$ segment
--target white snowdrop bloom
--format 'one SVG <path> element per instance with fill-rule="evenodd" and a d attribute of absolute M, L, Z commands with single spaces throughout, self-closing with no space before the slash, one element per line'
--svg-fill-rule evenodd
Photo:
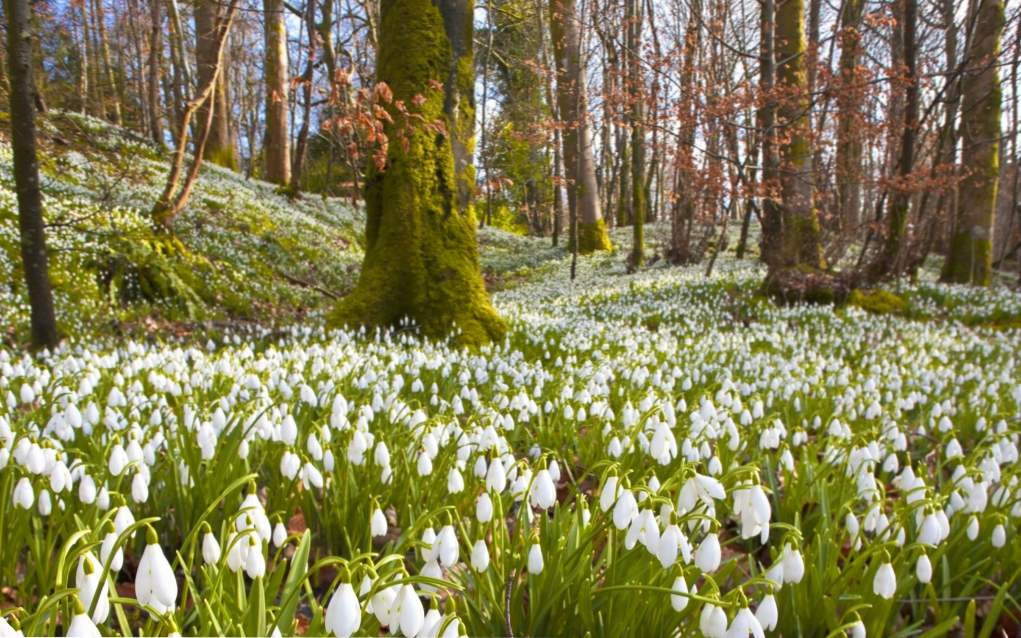
<path fill-rule="evenodd" d="M 175 610 L 178 587 L 173 569 L 156 542 L 155 534 L 149 533 L 148 541 L 140 561 L 135 579 L 135 588 L 136 598 L 141 606 L 151 607 L 156 613 L 161 615 Z"/>
<path fill-rule="evenodd" d="M 486 476 L 486 487 L 487 491 L 494 491 L 499 494 L 503 492 L 507 486 L 507 477 L 502 463 L 497 459 L 490 463 Z"/>
<path fill-rule="evenodd" d="M 610 457 L 615 458 L 620 458 L 624 451 L 623 446 L 620 440 L 617 436 L 613 436 L 608 445 L 608 453 Z"/>
<path fill-rule="evenodd" d="M 671 605 L 674 610 L 678 612 L 683 611 L 687 606 L 690 600 L 688 595 L 689 589 L 683 575 L 676 577 L 671 587 L 672 591 L 680 593 L 670 593 Z"/>
<path fill-rule="evenodd" d="M 102 635 L 94 622 L 85 612 L 81 612 L 74 615 L 66 634 L 70 638 L 101 638 Z"/>
<path fill-rule="evenodd" d="M 27 477 L 22 477 L 18 482 L 13 493 L 13 502 L 14 506 L 19 507 L 26 510 L 31 508 L 35 500 L 35 494 L 31 483 Z"/>
<path fill-rule="evenodd" d="M 202 547 L 202 552 L 203 558 L 206 564 L 214 565 L 218 563 L 221 557 L 221 549 L 216 537 L 211 531 L 207 531 L 203 536 Z"/>
<path fill-rule="evenodd" d="M 448 493 L 453 494 L 460 493 L 464 488 L 464 479 L 457 467 L 453 467 L 448 473 L 447 478 L 447 487 Z"/>
<path fill-rule="evenodd" d="M 310 462 L 306 462 L 303 466 L 301 472 L 302 483 L 316 489 L 322 489 L 324 485 L 324 479 L 317 467 Z"/>
<path fill-rule="evenodd" d="M 867 634 L 866 629 L 864 624 L 861 620 L 857 620 L 852 626 L 849 631 L 850 635 L 850 638 L 866 638 Z"/>
<path fill-rule="evenodd" d="M 887 599 L 891 599 L 895 593 L 897 588 L 896 575 L 890 562 L 885 562 L 879 568 L 874 575 L 873 584 L 873 592 L 882 598 Z"/>
<path fill-rule="evenodd" d="M 365 453 L 368 449 L 369 445 L 364 433 L 360 430 L 355 430 L 347 449 L 347 457 L 350 463 L 357 466 L 361 466 L 364 462 L 365 458 Z M 378 464 L 385 467 L 389 465 L 376 462 Z"/>
<path fill-rule="evenodd" d="M 290 447 L 294 445 L 297 440 L 298 432 L 297 425 L 292 415 L 288 414 L 284 417 L 278 428 L 278 440 Z"/>
<path fill-rule="evenodd" d="M 746 638 L 751 635 L 757 638 L 764 638 L 765 636 L 763 628 L 757 617 L 749 608 L 745 607 L 738 611 L 730 626 L 725 634 L 726 638 Z"/>
<path fill-rule="evenodd" d="M 804 575 L 805 567 L 801 551 L 794 549 L 789 543 L 784 546 L 782 557 L 783 573 L 783 581 L 795 584 L 800 583 Z"/>
<path fill-rule="evenodd" d="M 52 502 L 50 494 L 48 490 L 42 489 L 39 494 L 37 505 L 37 510 L 41 516 L 45 517 L 49 516 L 52 511 Z"/>
<path fill-rule="evenodd" d="M 533 506 L 542 509 L 550 509 L 556 504 L 556 488 L 550 473 L 546 468 L 537 472 L 532 483 L 530 501 Z"/>
<path fill-rule="evenodd" d="M 427 562 L 436 558 L 436 549 L 435 544 L 437 537 L 437 535 L 432 527 L 428 527 L 423 530 L 421 541 L 421 546 L 420 551 L 422 555 L 422 559 Z"/>
<path fill-rule="evenodd" d="M 362 609 L 351 583 L 341 583 L 337 587 L 332 596 L 325 612 L 325 629 L 338 638 L 348 638 L 360 629 Z"/>
<path fill-rule="evenodd" d="M 370 532 L 373 537 L 382 537 L 386 535 L 388 530 L 388 523 L 385 514 L 381 509 L 377 507 L 374 510 L 370 518 Z"/>
<path fill-rule="evenodd" d="M 942 528 L 939 520 L 935 513 L 928 513 L 923 517 L 917 538 L 917 542 L 926 545 L 935 546 L 939 544 L 942 539 Z"/>
<path fill-rule="evenodd" d="M 628 489 L 623 489 L 617 499 L 613 509 L 612 517 L 614 526 L 619 530 L 625 530 L 637 516 L 639 512 L 638 505 L 633 493 Z"/>
<path fill-rule="evenodd" d="M 1002 548 L 1006 542 L 1006 531 L 1004 526 L 1001 522 L 994 527 L 991 537 L 991 543 L 994 548 Z"/>
<path fill-rule="evenodd" d="M 397 607 L 397 599 L 401 589 L 401 585 L 395 585 L 381 589 L 374 594 L 370 601 L 371 610 L 381 625 L 388 626 L 392 629 L 398 629 L 399 618 L 394 618 L 394 612 Z"/>
<path fill-rule="evenodd" d="M 280 548 L 286 542 L 288 535 L 287 530 L 281 521 L 279 521 L 274 525 L 272 537 L 272 542 L 275 547 Z"/>
<path fill-rule="evenodd" d="M 425 613 L 423 606 L 414 589 L 411 585 L 403 585 L 398 593 L 392 618 L 396 620 L 402 634 L 407 638 L 414 638 L 423 626 Z"/>
<path fill-rule="evenodd" d="M 699 628 L 705 638 L 725 638 L 727 633 L 727 617 L 725 611 L 721 608 L 708 603 L 703 606 L 699 619 Z"/>
<path fill-rule="evenodd" d="M 247 540 L 240 541 L 243 543 L 247 542 L 249 546 L 244 558 L 244 569 L 247 575 L 253 579 L 265 575 L 266 567 L 266 560 L 263 554 L 260 542 L 253 536 L 249 536 Z"/>
<path fill-rule="evenodd" d="M 528 572 L 533 575 L 538 575 L 544 570 L 544 561 L 541 546 L 537 543 L 533 543 L 529 550 L 527 564 Z"/>
<path fill-rule="evenodd" d="M 24 405 L 29 405 L 35 402 L 36 395 L 34 389 L 27 383 L 23 383 L 20 388 L 19 394 L 21 403 Z"/>
<path fill-rule="evenodd" d="M 606 480 L 600 494 L 600 507 L 603 512 L 608 512 L 614 505 L 618 498 L 618 489 L 619 479 L 615 476 L 609 476 Z"/>
<path fill-rule="evenodd" d="M 112 448 L 108 462 L 108 471 L 114 476 L 120 476 L 126 467 L 129 461 L 127 454 L 121 444 L 117 443 Z"/>
<path fill-rule="evenodd" d="M 694 560 L 696 564 L 702 572 L 709 573 L 715 572 L 719 566 L 721 561 L 721 548 L 718 536 L 714 533 L 707 535 L 699 545 L 694 554 Z"/>
<path fill-rule="evenodd" d="M 973 541 L 977 539 L 980 529 L 978 518 L 975 516 L 971 516 L 969 520 L 966 532 L 969 540 Z"/>
<path fill-rule="evenodd" d="M 746 539 L 760 535 L 760 542 L 765 543 L 768 539 L 771 514 L 771 508 L 768 498 L 760 485 L 753 485 L 749 487 L 743 487 L 734 491 L 733 500 L 733 509 L 741 521 L 741 538 Z"/>
<path fill-rule="evenodd" d="M 722 484 L 715 478 L 695 473 L 693 477 L 689 478 L 681 488 L 678 499 L 678 513 L 686 513 L 692 511 L 700 500 L 708 507 L 712 507 L 712 501 L 725 499 L 726 494 Z"/>
<path fill-rule="evenodd" d="M 281 474 L 289 480 L 293 480 L 296 478 L 301 467 L 301 460 L 297 455 L 290 451 L 285 451 L 281 458 L 280 468 Z"/>
<path fill-rule="evenodd" d="M 679 527 L 675 524 L 670 524 L 659 537 L 659 541 L 655 549 L 655 554 L 661 565 L 665 569 L 670 567 L 676 562 L 678 554 L 682 541 L 687 542 Z"/>
<path fill-rule="evenodd" d="M 485 572 L 488 568 L 490 560 L 490 556 L 488 548 L 484 540 L 480 539 L 473 546 L 471 554 L 471 564 L 474 569 L 479 572 Z"/>
<path fill-rule="evenodd" d="M 108 616 L 110 608 L 109 593 L 109 581 L 102 572 L 102 566 L 91 551 L 88 551 L 80 557 L 77 565 L 75 583 L 78 590 L 78 595 L 86 612 L 91 608 L 95 599 L 95 608 L 90 618 L 96 623 L 104 623 Z"/>
<path fill-rule="evenodd" d="M 118 538 L 118 533 L 115 531 L 110 531 L 104 537 L 100 550 L 100 561 L 105 565 L 109 560 L 110 571 L 114 574 L 120 571 L 123 565 L 123 549 L 118 547 L 114 553 L 114 548 Z M 111 558 L 111 551 L 113 553 Z"/>
<path fill-rule="evenodd" d="M 440 529 L 433 546 L 433 555 L 438 557 L 440 564 L 447 568 L 452 567 L 457 562 L 459 553 L 459 544 L 453 525 L 446 525 Z"/>
<path fill-rule="evenodd" d="M 767 594 L 760 603 L 755 612 L 755 616 L 764 630 L 772 631 L 776 628 L 778 621 L 778 607 L 775 598 L 772 594 Z"/>
<path fill-rule="evenodd" d="M 432 460 L 428 453 L 423 451 L 418 454 L 416 468 L 418 475 L 422 477 L 429 476 L 432 472 L 433 467 Z"/>
<path fill-rule="evenodd" d="M 916 563 L 916 576 L 919 582 L 925 584 L 929 583 L 931 581 L 933 569 L 927 554 L 921 554 Z"/>
<path fill-rule="evenodd" d="M 148 500 L 149 494 L 149 483 L 147 474 L 139 470 L 133 477 L 131 485 L 131 492 L 133 500 L 137 503 L 144 503 Z"/>
<path fill-rule="evenodd" d="M 80 479 L 78 493 L 79 499 L 83 504 L 88 505 L 95 503 L 97 496 L 97 490 L 94 479 L 90 475 L 85 475 Z"/>

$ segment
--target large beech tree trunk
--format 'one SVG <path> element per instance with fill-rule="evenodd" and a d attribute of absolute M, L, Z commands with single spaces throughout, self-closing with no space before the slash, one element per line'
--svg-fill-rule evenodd
<path fill-rule="evenodd" d="M 861 26 L 864 10 L 864 0 L 844 0 L 841 16 L 839 79 L 841 87 L 836 96 L 838 114 L 835 171 L 837 206 L 837 223 L 847 231 L 855 230 L 860 222 L 862 184 L 862 163 L 863 149 L 861 139 L 861 91 L 858 86 L 858 69 L 863 51 Z"/>
<path fill-rule="evenodd" d="M 580 38 L 575 0 L 550 0 L 550 26 L 557 71 L 557 96 L 561 121 L 564 125 L 563 138 L 564 156 L 570 201 L 578 219 L 576 231 L 579 252 L 588 253 L 598 250 L 607 250 L 611 247 L 600 205 L 593 150 L 591 128 L 588 121 L 584 68 L 581 63 Z"/>
<path fill-rule="evenodd" d="M 291 176 L 290 145 L 288 121 L 288 83 L 287 36 L 283 0 L 263 0 L 265 41 L 266 117 L 266 132 L 264 140 L 265 170 L 265 179 L 270 182 L 285 186 L 289 184 Z"/>
<path fill-rule="evenodd" d="M 962 104 L 961 127 L 962 157 L 967 159 L 967 173 L 960 185 L 955 227 L 942 275 L 943 281 L 987 285 L 991 282 L 992 266 L 992 242 L 999 176 L 999 148 L 1001 105 L 1001 89 L 996 64 L 1004 22 L 1004 4 L 1002 0 L 979 0 L 974 30 L 968 44 L 966 64 L 962 80 Z"/>
<path fill-rule="evenodd" d="M 8 38 L 8 57 L 10 84 L 10 118 L 14 176 L 18 207 L 20 246 L 30 305 L 31 340 L 34 348 L 54 347 L 59 341 L 51 288 L 48 273 L 48 262 L 36 150 L 35 106 L 30 21 L 31 12 L 28 0 L 5 0 Z"/>
<path fill-rule="evenodd" d="M 643 20 L 641 0 L 627 0 L 628 83 L 630 96 L 631 160 L 632 206 L 633 243 L 628 265 L 632 268 L 639 268 L 644 260 L 644 223 L 646 215 L 645 162 L 644 107 L 643 102 L 645 98 L 641 64 L 641 40 Z"/>
<path fill-rule="evenodd" d="M 353 292 L 338 303 L 329 320 L 335 325 L 395 326 L 405 318 L 412 318 L 427 337 L 452 335 L 457 342 L 476 346 L 502 337 L 506 328 L 489 302 L 480 271 L 473 200 L 475 180 L 472 159 L 474 125 L 474 72 L 472 42 L 473 0 L 382 0 L 380 13 L 377 79 L 390 85 L 394 102 L 403 100 L 417 117 L 410 122 L 393 109 L 394 122 L 386 127 L 390 139 L 385 170 L 372 172 L 366 182 L 366 254 L 358 283 Z"/>

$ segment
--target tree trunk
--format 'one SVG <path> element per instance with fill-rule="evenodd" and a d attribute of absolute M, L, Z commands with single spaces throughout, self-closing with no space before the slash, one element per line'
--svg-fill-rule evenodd
<path fill-rule="evenodd" d="M 942 273 L 942 281 L 990 285 L 992 272 L 992 233 L 994 226 L 999 176 L 999 153 L 1001 88 L 996 66 L 1001 34 L 1004 26 L 1004 5 L 1002 0 L 979 0 L 974 29 L 968 44 L 966 64 L 962 80 L 962 107 L 961 126 L 962 156 L 968 159 L 968 172 L 960 184 L 956 225 Z"/>
<path fill-rule="evenodd" d="M 305 17 L 306 27 L 309 37 L 306 66 L 302 76 L 302 102 L 303 116 L 296 143 L 294 156 L 292 160 L 292 170 L 290 182 L 291 195 L 296 196 L 300 193 L 305 161 L 307 154 L 308 140 L 310 132 L 312 103 L 312 84 L 314 79 L 315 59 L 317 49 L 316 24 L 315 16 L 316 0 L 306 0 Z M 332 70 L 328 70 L 331 87 L 333 81 Z M 333 0 L 326 0 L 326 4 L 330 4 Z M 323 56 L 327 57 L 325 46 Z M 332 61 L 332 50 L 329 57 Z M 326 32 L 331 33 L 327 26 Z"/>
<path fill-rule="evenodd" d="M 36 150 L 36 137 L 32 50 L 30 28 L 31 11 L 28 0 L 5 0 L 8 37 L 8 60 L 11 89 L 10 102 L 11 139 L 15 185 L 17 198 L 21 253 L 31 312 L 30 316 L 32 345 L 36 348 L 55 347 L 59 341 L 50 282 Z"/>
<path fill-rule="evenodd" d="M 601 210 L 594 164 L 591 131 L 587 117 L 587 103 L 584 68 L 581 61 L 580 38 L 575 0 L 550 0 L 550 25 L 558 77 L 557 88 L 560 116 L 563 124 L 564 156 L 569 192 L 573 199 L 577 217 L 578 252 L 585 253 L 611 248 Z"/>
<path fill-rule="evenodd" d="M 213 76 L 217 77 L 212 98 L 201 106 L 196 117 L 201 127 L 205 127 L 205 121 L 210 121 L 208 137 L 201 128 L 198 133 L 198 138 L 206 137 L 207 141 L 204 151 L 204 158 L 216 164 L 235 170 L 238 166 L 237 156 L 230 130 L 230 114 L 227 94 L 226 69 L 221 73 L 216 72 L 224 62 L 223 53 L 216 45 L 216 26 L 220 19 L 219 4 L 214 0 L 196 0 L 194 5 L 195 25 L 197 37 L 196 42 L 197 81 L 199 86 L 205 86 Z M 212 115 L 208 117 L 206 111 L 212 109 Z"/>
<path fill-rule="evenodd" d="M 122 110 L 116 80 L 111 62 L 109 46 L 105 21 L 105 11 L 103 0 L 94 0 L 95 18 L 97 26 L 103 74 L 102 80 L 106 86 L 105 94 L 109 96 L 111 101 L 109 114 L 106 110 L 107 104 L 103 105 L 104 109 L 103 116 L 108 117 L 115 124 L 119 126 L 122 122 Z"/>
<path fill-rule="evenodd" d="M 901 9 L 899 19 L 901 26 L 903 59 L 904 107 L 903 111 L 904 117 L 898 164 L 898 183 L 892 188 L 886 236 L 881 251 L 870 265 L 867 280 L 874 282 L 897 272 L 899 258 L 904 244 L 911 199 L 911 192 L 908 182 L 913 169 L 916 137 L 919 120 L 919 89 L 916 60 L 917 56 L 916 30 L 917 24 L 917 0 L 900 0 Z"/>
<path fill-rule="evenodd" d="M 265 49 L 264 71 L 266 86 L 266 133 L 264 139 L 265 173 L 264 177 L 267 181 L 284 186 L 289 185 L 291 177 L 290 144 L 288 121 L 288 100 L 289 80 L 287 50 L 287 34 L 284 13 L 283 0 L 263 0 L 264 15 Z"/>
<path fill-rule="evenodd" d="M 390 85 L 394 98 L 412 106 L 421 94 L 420 105 L 412 108 L 425 124 L 403 122 L 394 108 L 395 123 L 387 125 L 387 134 L 394 140 L 388 147 L 385 171 L 371 171 L 365 187 L 367 221 L 365 259 L 356 289 L 339 303 L 329 319 L 335 325 L 382 327 L 395 326 L 407 318 L 413 319 L 426 337 L 452 335 L 460 344 L 477 345 L 502 338 L 506 327 L 489 302 L 480 272 L 473 200 L 475 182 L 471 164 L 474 128 L 474 74 L 472 43 L 473 0 L 382 0 L 380 16 L 377 79 Z M 432 123 L 442 124 L 442 132 Z"/>
<path fill-rule="evenodd" d="M 777 83 L 785 91 L 778 112 L 778 126 L 784 133 L 780 149 L 780 189 L 782 200 L 782 234 L 781 265 L 786 268 L 801 266 L 820 269 L 823 265 L 821 252 L 819 223 L 813 200 L 813 156 L 810 138 L 810 115 L 811 99 L 807 91 L 806 46 L 803 0 L 780 0 L 777 10 L 776 35 Z"/>
<path fill-rule="evenodd" d="M 838 112 L 835 169 L 837 208 L 837 223 L 847 232 L 853 232 L 860 223 L 861 205 L 861 183 L 863 147 L 861 141 L 861 108 L 860 91 L 857 80 L 857 71 L 862 53 L 862 35 L 860 29 L 864 11 L 864 0 L 844 0 L 840 31 L 841 53 L 839 63 L 839 89 L 836 96 Z"/>
<path fill-rule="evenodd" d="M 762 94 L 762 104 L 757 115 L 759 122 L 758 126 L 761 135 L 762 175 L 763 189 L 760 252 L 760 259 L 771 268 L 780 261 L 782 234 L 782 210 L 774 192 L 777 188 L 776 184 L 779 172 L 779 155 L 777 149 L 776 114 L 775 99 L 773 95 L 775 88 L 775 20 L 776 16 L 774 0 L 763 0 L 762 7 L 760 49 L 760 90 Z"/>
<path fill-rule="evenodd" d="M 694 148 L 697 128 L 695 60 L 700 47 L 702 18 L 701 13 L 701 0 L 692 0 L 686 28 L 680 84 L 682 93 L 681 118 L 674 189 L 677 199 L 671 209 L 671 245 L 668 256 L 672 264 L 685 264 L 693 260 L 690 244 L 690 235 L 695 213 L 694 174 Z"/>
<path fill-rule="evenodd" d="M 149 134 L 155 143 L 163 145 L 163 133 L 161 121 L 160 84 L 162 49 L 162 33 L 161 0 L 150 0 L 150 8 L 151 30 L 149 44 L 149 67 L 148 96 Z"/>
<path fill-rule="evenodd" d="M 641 65 L 641 41 L 643 21 L 642 10 L 642 0 L 628 0 L 626 22 L 628 46 L 628 83 L 630 107 L 631 150 L 632 220 L 633 242 L 629 260 L 629 267 L 637 270 L 644 262 L 644 224 L 646 213 L 645 166 L 645 147 L 643 113 L 645 96 Z"/>

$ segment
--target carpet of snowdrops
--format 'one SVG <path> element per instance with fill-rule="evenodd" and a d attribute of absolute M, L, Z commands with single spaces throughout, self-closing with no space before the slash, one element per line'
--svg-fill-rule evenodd
<path fill-rule="evenodd" d="M 781 636 L 995 635 L 1016 630 L 1021 592 L 1021 474 L 1018 457 L 1021 410 L 1021 330 L 967 326 L 953 316 L 917 321 L 829 307 L 776 307 L 752 294 L 762 272 L 724 259 L 710 281 L 697 269 L 655 269 L 627 277 L 617 256 L 582 260 L 573 285 L 560 261 L 544 277 L 494 295 L 511 328 L 506 341 L 474 353 L 418 340 L 409 329 L 368 336 L 298 324 L 282 335 L 258 331 L 225 334 L 207 343 L 73 342 L 41 360 L 0 349 L 0 606 L 5 607 L 0 635 L 270 635 L 348 635 Z M 1021 298 L 1004 290 L 978 293 L 929 283 L 917 287 L 970 313 L 1018 312 Z"/>

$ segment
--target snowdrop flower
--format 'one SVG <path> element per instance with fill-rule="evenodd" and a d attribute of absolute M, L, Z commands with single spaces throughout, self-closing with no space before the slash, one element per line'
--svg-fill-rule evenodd
<path fill-rule="evenodd" d="M 92 504 L 96 501 L 97 493 L 95 482 L 91 476 L 84 475 L 79 484 L 79 489 L 78 491 L 79 499 L 83 504 L 88 505 Z"/>
<path fill-rule="evenodd" d="M 109 560 L 110 571 L 115 574 L 120 571 L 123 565 L 123 549 L 118 547 L 111 557 L 119 534 L 115 531 L 109 531 L 104 538 L 100 550 L 100 560 L 105 565 Z"/>
<path fill-rule="evenodd" d="M 975 516 L 970 517 L 966 532 L 969 540 L 974 541 L 978 536 L 980 529 L 978 518 Z"/>
<path fill-rule="evenodd" d="M 111 474 L 116 477 L 121 475 L 129 461 L 127 454 L 121 444 L 117 443 L 113 447 L 111 451 L 108 463 L 108 469 Z"/>
<path fill-rule="evenodd" d="M 76 600 L 76 608 L 77 612 L 73 617 L 70 625 L 67 631 L 68 638 L 101 638 L 101 634 L 93 620 L 84 612 L 82 602 Z"/>
<path fill-rule="evenodd" d="M 388 523 L 385 515 L 381 509 L 377 507 L 373 512 L 370 519 L 370 532 L 373 538 L 386 536 L 388 529 Z"/>
<path fill-rule="evenodd" d="M 19 630 L 15 630 L 8 622 L 8 621 L 0 615 L 0 638 L 24 638 L 23 632 Z"/>
<path fill-rule="evenodd" d="M 677 560 L 678 552 L 682 542 L 687 542 L 679 527 L 674 524 L 670 524 L 660 536 L 655 552 L 657 558 L 664 569 L 668 568 L 674 564 Z"/>
<path fill-rule="evenodd" d="M 741 538 L 746 539 L 759 535 L 762 543 L 767 543 L 769 532 L 769 523 L 771 515 L 771 506 L 761 486 L 755 485 L 749 487 L 737 489 L 734 493 L 734 511 L 739 517 L 742 525 Z"/>
<path fill-rule="evenodd" d="M 279 549 L 285 542 L 288 536 L 287 531 L 282 522 L 278 521 L 275 525 L 273 530 L 272 539 L 273 545 Z"/>
<path fill-rule="evenodd" d="M 712 573 L 719 567 L 721 560 L 721 548 L 717 534 L 713 533 L 707 535 L 697 548 L 695 552 L 694 560 L 699 569 L 706 573 Z"/>
<path fill-rule="evenodd" d="M 609 511 L 614 505 L 618 497 L 617 491 L 619 479 L 615 476 L 609 476 L 606 481 L 601 492 L 600 499 L 600 506 L 603 512 Z"/>
<path fill-rule="evenodd" d="M 879 568 L 874 576 L 873 585 L 873 592 L 882 598 L 887 599 L 891 599 L 895 593 L 897 588 L 896 575 L 890 562 L 885 562 Z"/>
<path fill-rule="evenodd" d="M 638 514 L 638 507 L 637 502 L 632 492 L 628 489 L 624 489 L 618 498 L 614 507 L 612 516 L 614 525 L 618 530 L 623 530 L 629 526 L 633 520 Z"/>
<path fill-rule="evenodd" d="M 101 567 L 92 552 L 89 551 L 79 558 L 76 574 L 75 583 L 78 590 L 78 595 L 86 611 L 92 607 L 94 599 L 97 599 L 94 610 L 91 616 L 91 620 L 96 623 L 102 623 L 106 621 L 110 609 L 108 580 L 101 572 Z"/>
<path fill-rule="evenodd" d="M 338 638 L 348 638 L 360 628 L 361 622 L 361 607 L 356 594 L 351 584 L 347 583 L 342 583 L 337 586 L 327 607 L 325 615 L 325 629 Z"/>
<path fill-rule="evenodd" d="M 529 549 L 527 565 L 529 574 L 538 575 L 544 570 L 544 561 L 541 546 L 537 543 L 533 543 Z"/>
<path fill-rule="evenodd" d="M 671 593 L 671 605 L 674 610 L 678 612 L 683 611 L 687 606 L 689 602 L 689 588 L 682 574 L 674 579 L 671 589 L 675 592 L 682 592 L 680 593 Z"/>
<path fill-rule="evenodd" d="M 991 537 L 992 546 L 995 548 L 1002 548 L 1006 542 L 1006 531 L 1003 524 L 1001 523 L 994 527 Z"/>
<path fill-rule="evenodd" d="M 763 629 L 770 631 L 775 630 L 778 620 L 778 609 L 775 597 L 771 594 L 767 594 L 756 609 L 755 616 Z"/>
<path fill-rule="evenodd" d="M 783 581 L 789 583 L 795 584 L 800 583 L 803 577 L 805 569 L 804 561 L 801 552 L 793 548 L 788 542 L 784 547 L 782 560 L 783 572 Z"/>
<path fill-rule="evenodd" d="M 294 480 L 298 473 L 301 467 L 301 460 L 297 455 L 290 451 L 287 451 L 282 455 L 280 468 L 281 474 L 289 480 Z"/>
<path fill-rule="evenodd" d="M 502 462 L 498 459 L 494 459 L 489 465 L 486 477 L 486 487 L 487 491 L 494 491 L 501 494 L 506 488 L 507 484 L 507 477 Z"/>
<path fill-rule="evenodd" d="M 401 631 L 406 638 L 415 638 L 424 623 L 424 608 L 414 589 L 411 585 L 402 585 L 395 602 L 394 616 Z"/>
<path fill-rule="evenodd" d="M 751 635 L 757 638 L 764 638 L 765 634 L 762 625 L 756 616 L 749 608 L 745 607 L 738 612 L 726 632 L 726 638 L 746 638 Z"/>
<path fill-rule="evenodd" d="M 927 555 L 923 553 L 916 562 L 916 575 L 919 582 L 925 584 L 929 583 L 931 581 L 933 570 L 931 563 Z"/>
<path fill-rule="evenodd" d="M 727 631 L 727 619 L 726 614 L 722 608 L 707 603 L 703 608 L 700 615 L 699 626 L 701 632 L 707 638 L 725 638 Z"/>
<path fill-rule="evenodd" d="M 473 545 L 471 556 L 471 564 L 474 569 L 479 572 L 485 572 L 488 568 L 490 560 L 490 556 L 487 545 L 484 540 L 480 539 Z"/>
<path fill-rule="evenodd" d="M 147 536 L 147 543 L 139 563 L 135 579 L 136 598 L 140 606 L 147 606 L 160 615 L 173 611 L 176 606 L 176 600 L 178 593 L 178 587 L 175 574 L 158 543 L 155 532 L 150 527 Z"/>
<path fill-rule="evenodd" d="M 542 509 L 547 510 L 553 507 L 556 502 L 556 489 L 551 474 L 546 468 L 537 473 L 532 483 L 531 496 L 530 501 L 533 506 Z"/>
<path fill-rule="evenodd" d="M 18 482 L 13 493 L 13 505 L 27 510 L 32 508 L 35 498 L 34 492 L 31 483 L 27 477 L 22 477 Z"/>
<path fill-rule="evenodd" d="M 248 576 L 253 579 L 264 575 L 266 568 L 266 561 L 259 543 L 254 536 L 249 536 L 247 541 L 249 545 L 248 550 L 245 555 L 245 571 Z M 247 542 L 242 539 L 241 543 Z"/>
<path fill-rule="evenodd" d="M 206 564 L 214 565 L 218 563 L 221 557 L 221 549 L 216 537 L 210 530 L 204 534 L 202 544 L 202 552 L 203 558 Z"/>
<path fill-rule="evenodd" d="M 388 626 L 393 630 L 398 629 L 399 618 L 394 618 L 394 612 L 397 607 L 397 603 L 398 595 L 401 590 L 401 586 L 395 585 L 380 590 L 371 597 L 370 606 L 380 625 Z"/>
<path fill-rule="evenodd" d="M 433 553 L 434 557 L 438 557 L 440 564 L 447 568 L 452 567 L 457 561 L 459 553 L 459 543 L 454 529 L 452 525 L 445 525 L 440 531 L 433 546 Z"/>
<path fill-rule="evenodd" d="M 488 493 L 489 492 L 483 492 L 476 501 L 476 517 L 479 523 L 485 524 L 492 520 L 493 512 L 493 503 Z"/>

